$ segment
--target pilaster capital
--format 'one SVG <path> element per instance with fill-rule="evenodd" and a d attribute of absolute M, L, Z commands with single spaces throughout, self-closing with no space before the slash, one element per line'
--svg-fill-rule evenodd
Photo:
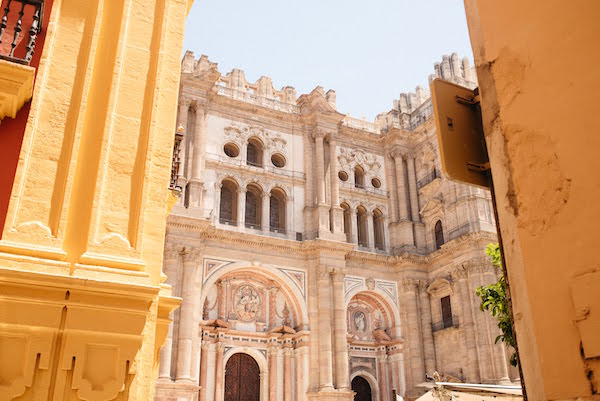
<path fill-rule="evenodd" d="M 196 261 L 202 256 L 202 252 L 200 249 L 186 246 L 181 249 L 183 250 L 179 252 L 184 256 L 184 262 L 192 262 Z"/>
<path fill-rule="evenodd" d="M 215 189 L 221 190 L 223 185 L 222 182 L 215 182 Z"/>
<path fill-rule="evenodd" d="M 329 278 L 329 270 L 324 266 L 318 265 L 316 268 L 315 272 L 317 276 L 318 280 L 330 279 Z"/>
<path fill-rule="evenodd" d="M 402 158 L 404 158 L 406 153 L 405 149 L 402 148 L 398 146 L 395 146 L 389 153 L 390 157 L 391 157 L 397 161 L 402 160 Z"/>
<path fill-rule="evenodd" d="M 312 133 L 312 136 L 315 141 L 319 141 L 322 142 L 326 135 L 327 134 L 323 131 L 317 130 Z"/>
<path fill-rule="evenodd" d="M 193 100 L 189 98 L 186 97 L 182 97 L 179 99 L 179 103 L 180 107 L 188 108 L 193 104 Z"/>
<path fill-rule="evenodd" d="M 420 280 L 416 279 L 409 278 L 407 279 L 403 279 L 402 281 L 402 285 L 403 287 L 405 292 L 416 292 L 417 289 L 419 285 Z"/>
<path fill-rule="evenodd" d="M 239 187 L 237 190 L 237 193 L 240 194 L 245 194 L 247 192 L 247 188 L 243 187 Z"/>
<path fill-rule="evenodd" d="M 344 277 L 345 277 L 345 273 L 343 270 L 339 269 L 334 269 L 329 273 L 332 280 L 335 281 L 343 281 Z"/>
<path fill-rule="evenodd" d="M 165 260 L 170 259 L 177 259 L 180 253 L 179 247 L 173 244 L 167 244 L 165 247 L 164 252 L 164 256 Z"/>

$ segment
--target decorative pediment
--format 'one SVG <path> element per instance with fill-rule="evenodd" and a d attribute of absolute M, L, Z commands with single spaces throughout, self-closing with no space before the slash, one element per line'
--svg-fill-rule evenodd
<path fill-rule="evenodd" d="M 436 198 L 432 198 L 427 201 L 427 202 L 419 212 L 421 216 L 427 216 L 435 214 L 443 211 L 443 204 L 441 200 Z"/>
<path fill-rule="evenodd" d="M 381 170 L 381 166 L 376 156 L 359 149 L 354 149 L 341 147 L 338 157 L 339 164 L 341 168 L 347 171 L 351 171 L 358 165 L 360 165 L 368 176 L 377 176 Z"/>
<path fill-rule="evenodd" d="M 433 294 L 441 290 L 446 289 L 450 289 L 450 291 L 452 291 L 451 282 L 448 280 L 444 278 L 437 278 L 427 287 L 427 291 L 429 294 Z"/>

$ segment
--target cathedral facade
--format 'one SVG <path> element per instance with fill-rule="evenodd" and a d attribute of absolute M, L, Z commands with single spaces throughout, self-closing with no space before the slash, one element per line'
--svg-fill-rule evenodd
<path fill-rule="evenodd" d="M 449 380 L 503 384 L 518 380 L 518 372 L 508 364 L 509 350 L 494 341 L 499 332 L 493 319 L 479 309 L 476 287 L 497 281 L 500 274 L 484 254 L 486 244 L 497 241 L 489 191 L 449 181 L 442 173 L 429 90 L 417 86 L 415 93 L 401 94 L 390 112 L 379 114 L 373 123 L 337 112 L 335 91 L 319 88 L 298 97 L 292 86 L 276 90 L 267 76 L 254 83 L 247 82 L 242 71 L 235 69 L 223 76 L 205 55 L 196 60 L 190 51 L 183 58 L 172 184 L 183 192 L 168 218 L 163 269 L 175 295 L 184 299 L 179 310 L 173 312 L 166 343 L 160 354 L 159 377 L 156 389 L 156 400 L 243 401 L 303 401 L 317 399 L 375 401 L 393 401 L 394 394 L 413 399 L 424 390 L 417 386 L 436 371 Z M 432 75 L 474 88 L 475 74 L 468 61 L 454 54 L 435 64 Z"/>

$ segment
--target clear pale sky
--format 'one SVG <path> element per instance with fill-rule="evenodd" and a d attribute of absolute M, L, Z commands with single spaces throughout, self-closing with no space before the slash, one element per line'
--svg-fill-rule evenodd
<path fill-rule="evenodd" d="M 203 53 L 219 65 L 219 71 L 224 75 L 233 68 L 242 68 L 249 82 L 254 82 L 262 75 L 271 77 L 276 90 L 287 85 L 295 86 L 298 95 L 309 92 L 319 85 L 336 91 L 338 111 L 373 120 L 376 114 L 390 110 L 394 99 L 402 92 L 414 91 L 416 85 L 428 85 L 427 77 L 433 70 L 433 63 L 441 59 L 442 55 L 457 51 L 460 57 L 472 57 L 464 10 L 463 0 L 303 0 L 299 1 L 279 0 L 252 0 L 208 1 L 196 0 L 187 20 L 184 49 L 194 51 L 196 59 Z"/>

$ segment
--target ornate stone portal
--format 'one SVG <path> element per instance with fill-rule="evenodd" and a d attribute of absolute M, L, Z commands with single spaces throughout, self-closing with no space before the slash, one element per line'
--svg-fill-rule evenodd
<path fill-rule="evenodd" d="M 516 371 L 508 370 L 505 350 L 493 342 L 498 331 L 493 320 L 479 310 L 473 289 L 498 277 L 483 251 L 488 242 L 496 241 L 488 192 L 451 182 L 441 175 L 430 102 L 426 91 L 401 95 L 390 112 L 380 115 L 375 122 L 359 121 L 336 111 L 334 92 L 318 88 L 296 99 L 294 88 L 274 89 L 270 80 L 264 77 L 254 84 L 248 83 L 239 69 L 222 76 L 205 56 L 197 60 L 188 52 L 183 61 L 179 125 L 185 128 L 181 154 L 184 195 L 168 219 L 164 271 L 183 303 L 175 319 L 161 357 L 156 400 L 233 401 L 225 387 L 240 388 L 240 382 L 227 382 L 229 361 L 242 352 L 258 365 L 259 401 L 353 400 L 352 381 L 370 388 L 372 401 L 392 401 L 393 391 L 411 400 L 422 391 L 417 385 L 436 370 L 464 381 L 496 383 L 516 378 Z M 472 85 L 470 66 L 453 55 L 437 69 L 448 79 Z M 201 190 L 189 184 L 196 180 L 204 183 Z"/>

